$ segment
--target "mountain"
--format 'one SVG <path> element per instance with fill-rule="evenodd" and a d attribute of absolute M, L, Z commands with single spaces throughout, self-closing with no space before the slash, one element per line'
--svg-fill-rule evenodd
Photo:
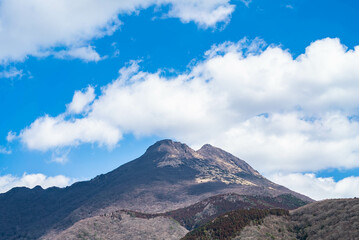
<path fill-rule="evenodd" d="M 284 210 L 263 210 L 257 209 L 243 210 L 235 210 L 222 215 L 202 226 L 188 233 L 182 240 L 198 239 L 205 240 L 221 239 L 226 240 L 252 240 L 283 239 L 281 240 L 294 239 L 304 240 L 315 239 L 336 240 L 340 239 L 351 240 L 359 239 L 359 199 L 333 199 L 331 200 L 326 200 L 309 204 L 289 212 Z"/>
<path fill-rule="evenodd" d="M 184 208 L 216 195 L 234 193 L 234 194 L 261 197 L 275 198 L 282 195 L 290 195 L 294 198 L 307 203 L 313 200 L 290 190 L 284 187 L 273 183 L 262 176 L 244 161 L 220 149 L 207 144 L 197 151 L 184 144 L 168 140 L 164 140 L 156 143 L 148 148 L 142 156 L 104 175 L 100 175 L 89 181 L 79 182 L 65 188 L 50 188 L 45 190 L 38 186 L 33 189 L 23 188 L 15 188 L 6 193 L 0 195 L 0 239 L 36 239 L 50 231 L 60 232 L 80 221 L 123 209 L 150 214 L 162 213 Z"/>

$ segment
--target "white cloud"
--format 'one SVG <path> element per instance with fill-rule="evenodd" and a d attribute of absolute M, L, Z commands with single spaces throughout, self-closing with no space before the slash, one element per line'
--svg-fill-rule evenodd
<path fill-rule="evenodd" d="M 111 125 L 107 122 L 104 122 L 98 119 L 88 118 L 65 120 L 65 116 L 61 115 L 55 118 L 50 117 L 46 115 L 46 116 L 39 118 L 26 129 L 22 131 L 20 136 L 22 141 L 30 149 L 45 150 L 52 148 L 70 146 L 75 146 L 82 143 L 98 143 L 101 145 L 106 145 L 111 148 L 115 146 L 122 137 L 121 130 Z"/>
<path fill-rule="evenodd" d="M 253 0 L 239 0 L 242 2 L 248 7 L 249 5 L 252 1 Z"/>
<path fill-rule="evenodd" d="M 17 137 L 16 133 L 15 133 L 11 131 L 9 131 L 7 136 L 6 139 L 9 143 L 10 142 L 14 141 Z"/>
<path fill-rule="evenodd" d="M 152 6 L 169 6 L 169 11 L 168 16 L 179 18 L 184 22 L 188 22 L 193 21 L 203 27 L 213 27 L 219 22 L 225 22 L 229 20 L 231 14 L 234 10 L 234 5 L 230 5 L 229 0 L 184 0 L 135 0 L 129 1 L 105 0 L 3 0 L 0 5 L 0 63 L 5 63 L 15 61 L 23 61 L 29 55 L 33 56 L 44 57 L 53 54 L 58 57 L 67 58 L 78 58 L 88 61 L 97 61 L 101 59 L 100 55 L 92 47 L 88 47 L 90 40 L 110 35 L 118 29 L 122 24 L 118 17 L 119 15 L 130 14 Z M 66 49 L 57 54 L 54 49 Z"/>
<path fill-rule="evenodd" d="M 24 187 L 33 188 L 38 185 L 45 189 L 51 187 L 55 186 L 58 187 L 65 187 L 75 182 L 75 180 L 61 175 L 56 176 L 52 177 L 49 177 L 42 174 L 28 174 L 24 173 L 22 177 L 19 177 L 11 175 L 0 176 L 0 193 L 2 193 L 6 192 L 15 187 Z"/>
<path fill-rule="evenodd" d="M 231 15 L 234 10 L 234 5 L 228 4 L 229 0 L 199 0 L 195 1 L 191 0 L 183 0 L 179 1 L 173 1 L 173 8 L 169 11 L 168 16 L 180 18 L 183 22 L 187 23 L 193 21 L 199 25 L 205 27 L 213 26 L 220 22 L 228 22 Z"/>
<path fill-rule="evenodd" d="M 316 200 L 321 200 L 331 198 L 349 198 L 358 197 L 359 187 L 359 177 L 348 177 L 336 182 L 333 178 L 324 178 L 316 177 L 315 174 L 309 174 L 294 173 L 285 175 L 281 174 L 276 174 L 269 177 L 272 181 L 285 186 L 293 190 L 308 196 Z"/>
<path fill-rule="evenodd" d="M 80 59 L 86 62 L 88 62 L 92 61 L 97 62 L 103 59 L 105 57 L 101 57 L 95 50 L 93 46 L 88 46 L 86 47 L 81 47 L 73 48 L 68 50 L 64 50 L 57 52 L 54 53 L 54 56 L 61 59 Z"/>
<path fill-rule="evenodd" d="M 293 9 L 295 8 L 291 5 L 289 4 L 285 6 L 285 7 L 289 9 Z"/>
<path fill-rule="evenodd" d="M 67 107 L 67 111 L 70 113 L 79 114 L 85 112 L 89 109 L 89 104 L 94 100 L 96 96 L 94 92 L 95 91 L 93 87 L 92 86 L 88 86 L 83 93 L 83 91 L 76 91 L 73 97 L 72 101 Z"/>
<path fill-rule="evenodd" d="M 0 146 L 0 154 L 11 154 L 12 152 L 12 151 L 2 146 Z"/>
<path fill-rule="evenodd" d="M 54 162 L 63 164 L 67 162 L 68 160 L 68 154 L 70 153 L 70 149 L 56 149 L 56 150 L 52 152 L 51 162 Z"/>
<path fill-rule="evenodd" d="M 198 63 L 186 73 L 170 78 L 162 77 L 161 72 L 151 73 L 139 71 L 138 62 L 132 62 L 130 66 L 120 70 L 120 77 L 101 89 L 102 93 L 93 101 L 87 101 L 88 110 L 81 116 L 71 115 L 67 112 L 55 117 L 47 116 L 41 117 L 20 133 L 21 140 L 30 149 L 46 150 L 76 145 L 83 143 L 93 143 L 113 147 L 121 140 L 123 134 L 131 133 L 137 136 L 155 135 L 167 138 L 175 138 L 196 147 L 208 143 L 221 147 L 243 158 L 260 171 L 269 174 L 279 170 L 285 172 L 314 171 L 331 167 L 341 167 L 346 168 L 359 167 L 359 124 L 355 117 L 358 113 L 359 91 L 359 46 L 350 51 L 336 39 L 327 39 L 315 41 L 306 49 L 305 53 L 294 59 L 288 51 L 275 46 L 263 47 L 264 43 L 258 40 L 251 42 L 227 43 L 213 47 L 206 54 L 206 60 Z"/>
<path fill-rule="evenodd" d="M 13 67 L 8 70 L 3 70 L 5 71 L 0 72 L 0 78 L 22 78 L 23 74 L 23 70 L 20 70 L 16 68 Z"/>
<path fill-rule="evenodd" d="M 235 153 L 251 163 L 256 168 L 265 173 L 279 171 L 294 172 L 301 171 L 315 171 L 328 168 L 342 167 L 347 168 L 358 167 L 359 131 L 359 126 L 358 122 L 349 120 L 345 115 L 335 112 L 328 113 L 315 120 L 306 120 L 306 115 L 302 112 L 292 112 L 290 113 L 278 113 L 272 114 L 267 117 L 263 116 L 255 116 L 237 124 L 234 124 L 216 138 L 214 137 L 211 141 L 218 145 Z"/>

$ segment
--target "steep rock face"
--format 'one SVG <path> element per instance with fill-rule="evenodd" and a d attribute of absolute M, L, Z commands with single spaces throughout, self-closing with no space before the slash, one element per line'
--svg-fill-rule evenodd
<path fill-rule="evenodd" d="M 98 176 L 90 181 L 76 183 L 69 187 L 61 189 L 57 188 L 52 188 L 44 190 L 40 188 L 32 189 L 20 188 L 14 189 L 4 194 L 0 194 L 0 239 L 35 239 L 51 229 L 65 229 L 80 220 L 118 209 L 125 209 L 150 213 L 164 212 L 188 206 L 209 197 L 220 194 L 233 193 L 244 195 L 256 195 L 273 197 L 283 194 L 290 194 L 302 200 L 309 201 L 312 200 L 286 188 L 273 183 L 263 177 L 245 162 L 222 150 L 205 144 L 200 150 L 196 151 L 181 143 L 168 140 L 164 140 L 156 143 L 147 149 L 144 155 L 106 174 Z"/>

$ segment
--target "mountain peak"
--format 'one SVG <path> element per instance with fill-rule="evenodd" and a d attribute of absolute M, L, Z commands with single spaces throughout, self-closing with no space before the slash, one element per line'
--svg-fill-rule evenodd
<path fill-rule="evenodd" d="M 186 160 L 191 159 L 197 158 L 198 159 L 203 158 L 198 153 L 185 144 L 168 139 L 166 139 L 157 142 L 148 148 L 145 154 L 148 158 L 152 160 L 156 163 L 158 167 L 163 167 L 168 166 L 177 167 L 183 164 Z"/>
<path fill-rule="evenodd" d="M 205 153 L 209 152 L 208 153 L 212 152 L 212 153 L 217 151 L 221 149 L 219 149 L 209 144 L 205 144 L 198 150 L 197 151 L 197 152 L 203 154 L 201 153 Z"/>
<path fill-rule="evenodd" d="M 204 144 L 199 150 L 203 149 L 202 150 L 214 148 L 216 148 L 210 144 Z"/>
<path fill-rule="evenodd" d="M 150 147 L 148 149 L 145 154 L 145 158 L 147 162 L 152 162 L 157 168 L 168 167 L 177 168 L 183 166 L 190 168 L 196 171 L 195 181 L 199 183 L 210 182 L 220 182 L 230 184 L 255 185 L 255 184 L 242 178 L 239 175 L 247 174 L 252 176 L 261 177 L 259 173 L 252 168 L 244 161 L 221 149 L 208 144 L 203 145 L 197 152 L 185 144 L 166 139 L 157 142 Z"/>
<path fill-rule="evenodd" d="M 161 152 L 166 153 L 176 153 L 184 151 L 184 152 L 192 150 L 191 148 L 190 148 L 185 144 L 171 140 L 172 139 L 163 139 L 165 140 L 161 140 L 152 145 L 147 149 L 146 153 L 150 153 L 154 152 L 157 153 Z"/>
<path fill-rule="evenodd" d="M 209 158 L 225 158 L 223 159 L 230 158 L 236 158 L 231 154 L 219 148 L 213 146 L 209 144 L 205 144 L 196 152 L 204 157 Z"/>

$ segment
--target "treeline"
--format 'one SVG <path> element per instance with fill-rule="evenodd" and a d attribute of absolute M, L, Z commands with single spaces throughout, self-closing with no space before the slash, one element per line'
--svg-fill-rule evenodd
<path fill-rule="evenodd" d="M 289 211 L 282 209 L 251 209 L 247 210 L 241 209 L 243 210 L 236 210 L 222 215 L 218 217 L 214 220 L 188 233 L 182 240 L 212 240 L 216 239 L 223 240 L 231 239 L 237 235 L 242 229 L 251 223 L 257 224 L 261 224 L 264 218 L 269 215 L 284 216 L 289 215 Z"/>

